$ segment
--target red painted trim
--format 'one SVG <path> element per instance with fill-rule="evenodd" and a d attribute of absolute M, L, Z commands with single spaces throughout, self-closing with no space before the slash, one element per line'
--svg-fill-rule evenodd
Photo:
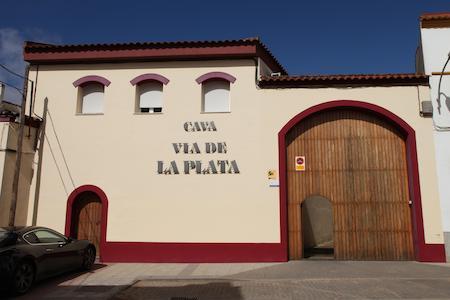
<path fill-rule="evenodd" d="M 11 116 L 0 116 L 0 122 L 13 122 L 15 121 L 15 117 Z"/>
<path fill-rule="evenodd" d="M 177 263 L 222 262 L 262 262 L 285 261 L 284 256 L 285 249 L 278 243 L 164 243 L 142 242 L 107 242 L 106 249 L 103 253 L 103 260 L 109 262 L 168 262 Z"/>
<path fill-rule="evenodd" d="M 293 127 L 304 119 L 316 113 L 329 110 L 343 108 L 354 108 L 377 114 L 391 122 L 405 135 L 405 140 L 407 149 L 408 171 L 408 177 L 411 201 L 413 201 L 412 217 L 413 229 L 413 236 L 416 260 L 423 262 L 445 262 L 445 252 L 443 244 L 426 244 L 425 242 L 419 176 L 415 133 L 414 129 L 398 116 L 391 112 L 379 106 L 372 104 L 358 101 L 344 100 L 337 100 L 320 104 L 312 107 L 300 113 L 291 119 L 281 130 L 278 135 L 279 145 L 280 197 L 280 217 L 281 243 L 285 250 L 286 258 L 288 254 L 287 212 L 287 185 L 286 148 L 286 135 Z"/>
<path fill-rule="evenodd" d="M 73 83 L 74 87 L 82 86 L 83 85 L 89 82 L 96 82 L 101 84 L 105 86 L 109 86 L 111 82 L 107 79 L 103 77 L 95 75 L 88 75 L 90 76 L 86 76 L 79 79 L 74 82 Z"/>
<path fill-rule="evenodd" d="M 151 80 L 160 82 L 162 84 L 166 85 L 169 83 L 169 79 L 161 75 L 153 73 L 146 73 L 148 74 L 143 74 L 136 77 L 129 82 L 133 85 L 135 85 L 145 81 L 149 81 Z"/>
<path fill-rule="evenodd" d="M 229 83 L 234 83 L 236 80 L 237 79 L 233 76 L 227 73 L 223 72 L 210 72 L 205 74 L 204 74 L 197 78 L 196 81 L 199 84 L 203 83 L 205 81 L 212 79 L 221 79 L 231 82 Z"/>
<path fill-rule="evenodd" d="M 108 211 L 108 200 L 105 193 L 98 187 L 93 185 L 84 185 L 77 188 L 70 194 L 68 198 L 66 212 L 65 235 L 68 236 L 72 236 L 72 225 L 71 227 L 72 219 L 72 211 L 73 205 L 79 195 L 84 192 L 92 192 L 96 194 L 99 198 L 102 204 L 101 221 L 100 249 L 100 260 L 103 261 L 104 253 L 106 250 L 106 239 Z"/>

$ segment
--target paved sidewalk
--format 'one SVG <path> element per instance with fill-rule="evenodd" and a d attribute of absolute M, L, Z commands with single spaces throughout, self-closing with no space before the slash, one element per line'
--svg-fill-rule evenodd
<path fill-rule="evenodd" d="M 18 299 L 144 299 L 188 300 L 212 299 L 298 299 L 302 298 L 313 299 L 321 298 L 350 299 L 372 298 L 393 299 L 397 298 L 450 299 L 450 264 L 426 264 L 414 262 L 361 262 L 339 261 L 292 261 L 287 263 L 181 264 L 136 264 L 126 263 L 120 264 L 98 265 L 94 271 L 87 273 L 75 273 L 40 283 L 28 294 Z"/>

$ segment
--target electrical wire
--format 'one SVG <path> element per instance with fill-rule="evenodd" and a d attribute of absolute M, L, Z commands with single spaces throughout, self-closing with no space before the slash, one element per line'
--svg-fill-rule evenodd
<path fill-rule="evenodd" d="M 74 180 L 71 173 L 65 156 L 57 133 L 54 125 L 54 121 L 53 120 L 49 108 L 47 111 L 52 127 L 52 129 L 56 138 L 57 143 L 60 151 L 62 155 L 63 160 L 68 173 L 70 179 L 74 189 L 75 189 L 76 186 L 75 185 Z"/>
<path fill-rule="evenodd" d="M 0 83 L 1 83 L 16 90 L 22 95 L 23 95 L 23 91 L 15 86 L 6 82 L 2 81 L 0 81 Z"/>
<path fill-rule="evenodd" d="M 443 67 L 439 80 L 438 88 L 437 102 L 438 106 L 437 108 L 440 115 L 441 113 L 441 103 L 440 98 L 441 100 L 441 94 L 442 94 L 446 97 L 445 93 L 441 93 L 441 86 L 442 78 L 444 74 L 446 67 L 450 60 L 450 52 L 448 55 L 448 58 L 446 62 Z M 433 117 L 434 128 L 435 126 L 436 131 L 449 131 L 450 129 L 450 127 L 442 126 L 438 126 Z"/>
<path fill-rule="evenodd" d="M 8 72 L 14 75 L 23 79 L 27 79 L 28 81 L 32 81 L 31 80 L 25 77 L 24 76 L 17 73 L 13 71 L 4 65 L 0 63 L 0 67 L 7 71 Z"/>
<path fill-rule="evenodd" d="M 53 158 L 53 160 L 58 171 L 59 175 L 60 178 L 66 194 L 67 197 L 68 195 L 68 191 L 66 186 L 60 169 L 55 156 L 53 150 L 51 146 L 48 138 L 46 134 L 45 135 L 45 140 L 46 140 L 52 156 Z"/>

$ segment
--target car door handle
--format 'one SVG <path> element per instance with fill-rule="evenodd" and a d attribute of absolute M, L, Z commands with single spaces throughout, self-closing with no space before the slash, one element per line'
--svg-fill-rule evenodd
<path fill-rule="evenodd" d="M 54 250 L 50 248 L 48 248 L 47 247 L 46 252 L 52 252 Z"/>

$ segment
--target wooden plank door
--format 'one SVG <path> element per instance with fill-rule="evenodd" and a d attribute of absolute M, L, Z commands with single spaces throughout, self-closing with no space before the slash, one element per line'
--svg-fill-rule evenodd
<path fill-rule="evenodd" d="M 94 244 L 96 248 L 98 257 L 100 254 L 100 248 L 101 222 L 101 216 L 102 206 L 101 202 L 98 198 L 98 196 L 93 193 L 87 192 L 80 195 L 79 198 L 75 200 L 75 205 L 74 210 L 75 214 L 74 223 L 74 234 L 75 238 L 88 240 Z"/>
<path fill-rule="evenodd" d="M 316 114 L 302 121 L 287 134 L 287 170 L 289 254 L 289 259 L 299 259 L 303 257 L 301 218 L 300 205 L 307 197 L 317 195 L 331 200 L 333 208 L 334 251 L 336 259 L 359 260 L 414 260 L 411 215 L 409 201 L 408 181 L 405 140 L 391 123 L 375 115 L 357 110 L 345 109 L 337 109 Z M 295 171 L 295 156 L 306 156 L 306 171 Z"/>

